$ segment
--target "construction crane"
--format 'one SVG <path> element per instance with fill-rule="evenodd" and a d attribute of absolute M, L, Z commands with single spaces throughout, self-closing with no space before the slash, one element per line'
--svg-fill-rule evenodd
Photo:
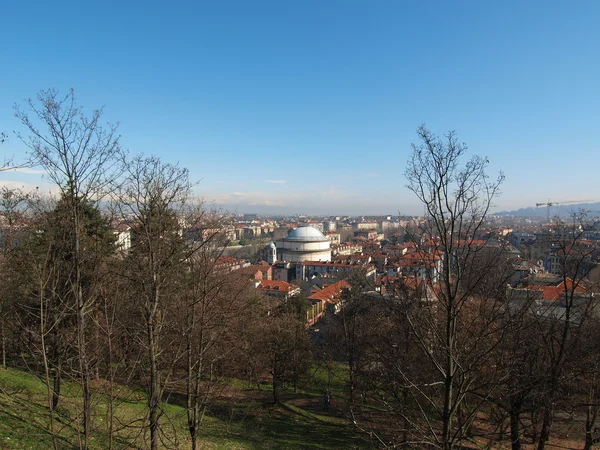
<path fill-rule="evenodd" d="M 559 205 L 572 204 L 583 203 L 592 202 L 595 200 L 573 200 L 569 201 L 553 202 L 549 199 L 547 200 L 549 201 L 545 202 L 536 203 L 536 207 L 545 206 L 547 207 L 547 220 L 549 224 L 550 222 L 550 210 L 551 206 Z"/>

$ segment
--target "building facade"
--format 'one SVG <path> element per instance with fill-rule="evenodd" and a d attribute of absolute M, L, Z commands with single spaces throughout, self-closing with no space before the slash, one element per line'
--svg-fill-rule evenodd
<path fill-rule="evenodd" d="M 305 261 L 327 261 L 331 260 L 331 242 L 321 231 L 314 227 L 309 226 L 300 227 L 290 232 L 288 236 L 278 241 L 276 245 L 277 260 L 295 263 Z"/>

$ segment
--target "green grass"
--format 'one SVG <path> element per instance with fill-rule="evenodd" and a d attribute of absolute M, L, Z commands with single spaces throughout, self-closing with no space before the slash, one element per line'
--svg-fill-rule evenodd
<path fill-rule="evenodd" d="M 219 398 L 211 403 L 201 426 L 199 448 L 212 449 L 339 449 L 367 448 L 365 442 L 355 434 L 343 418 L 319 413 L 321 390 L 327 383 L 327 369 L 319 368 L 315 371 L 311 388 L 296 396 L 286 392 L 283 405 L 275 407 L 269 404 L 269 390 L 248 389 L 247 384 L 234 379 L 227 383 L 227 388 L 241 394 L 237 399 Z M 31 373 L 16 369 L 0 370 L 0 449 L 37 449 L 52 448 L 45 384 Z M 144 432 L 146 407 L 144 394 L 118 385 L 115 389 L 116 397 L 114 408 L 116 429 L 113 441 L 114 449 L 148 448 L 148 434 Z M 61 403 L 56 414 L 56 426 L 60 449 L 78 448 L 77 425 L 81 409 L 80 390 L 76 384 L 63 382 Z M 164 448 L 190 448 L 185 411 L 181 396 L 172 395 L 164 406 L 162 421 Z M 100 385 L 94 392 L 94 429 L 88 446 L 92 449 L 108 449 L 108 399 Z M 331 386 L 334 396 L 343 391 L 344 379 L 342 375 Z M 306 403 L 306 409 L 292 403 L 298 399 Z"/>
<path fill-rule="evenodd" d="M 301 383 L 300 388 L 302 392 L 313 395 L 318 395 L 322 396 L 326 390 L 329 390 L 333 397 L 339 399 L 343 397 L 349 380 L 347 366 L 341 363 L 333 362 L 328 365 L 322 363 L 318 363 L 314 365 L 310 372 L 309 377 L 305 382 Z"/>

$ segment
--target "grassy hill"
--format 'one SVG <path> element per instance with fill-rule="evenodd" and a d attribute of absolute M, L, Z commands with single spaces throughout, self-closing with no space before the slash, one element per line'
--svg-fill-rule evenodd
<path fill-rule="evenodd" d="M 317 372 L 312 388 L 297 394 L 287 393 L 281 406 L 270 405 L 268 389 L 247 388 L 242 382 L 235 380 L 220 387 L 219 394 L 210 400 L 202 425 L 199 448 L 214 449 L 336 449 L 369 448 L 368 444 L 361 436 L 354 434 L 346 419 L 334 407 L 328 412 L 322 411 L 321 400 L 323 377 Z M 0 370 L 0 449 L 37 449 L 52 448 L 49 415 L 46 403 L 46 388 L 42 381 L 31 373 L 16 369 Z M 136 392 L 122 386 L 114 388 L 113 449 L 148 448 L 148 434 L 145 430 L 145 399 L 142 392 Z M 77 423 L 80 404 L 77 385 L 65 382 L 62 391 L 63 397 L 57 410 L 55 428 L 59 437 L 59 448 L 78 448 Z M 185 409 L 181 406 L 182 398 L 175 393 L 167 397 L 162 418 L 162 448 L 190 448 Z M 89 443 L 91 449 L 108 449 L 110 441 L 107 387 L 98 382 L 95 388 L 93 441 Z M 334 391 L 342 388 L 339 382 Z"/>

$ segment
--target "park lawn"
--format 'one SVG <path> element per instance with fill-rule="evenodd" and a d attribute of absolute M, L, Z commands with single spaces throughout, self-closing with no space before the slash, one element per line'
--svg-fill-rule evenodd
<path fill-rule="evenodd" d="M 354 432 L 343 418 L 323 415 L 297 406 L 294 394 L 288 393 L 282 406 L 273 406 L 269 404 L 268 390 L 244 389 L 237 387 L 227 387 L 240 394 L 211 401 L 201 426 L 199 447 L 209 449 L 334 449 L 368 448 L 366 442 Z M 44 383 L 33 374 L 19 369 L 0 370 L 0 449 L 37 449 L 52 448 L 48 410 L 46 404 L 46 389 Z M 121 386 L 114 386 L 115 431 L 113 437 L 113 449 L 148 448 L 148 433 L 144 432 L 146 407 L 143 393 Z M 55 414 L 59 448 L 78 448 L 77 426 L 81 405 L 78 385 L 68 382 L 63 382 L 61 402 Z M 162 428 L 164 432 L 162 448 L 190 448 L 185 409 L 181 405 L 183 400 L 173 395 L 163 407 Z M 92 449 L 104 449 L 109 447 L 109 402 L 103 386 L 96 386 L 94 397 L 94 430 L 88 446 Z M 321 386 L 319 380 L 314 394 L 304 393 L 297 394 L 312 406 L 318 405 Z M 335 389 L 343 389 L 341 381 Z M 316 375 L 315 380 L 323 379 Z"/>

